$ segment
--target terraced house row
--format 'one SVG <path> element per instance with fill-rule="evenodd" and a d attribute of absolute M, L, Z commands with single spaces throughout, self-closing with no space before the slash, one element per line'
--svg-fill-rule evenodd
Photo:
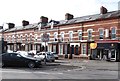
<path fill-rule="evenodd" d="M 29 24 L 29 22 L 24 20 L 22 22 L 22 26 L 15 26 L 14 24 L 10 23 L 8 23 L 9 29 L 4 30 L 3 35 L 5 41 L 7 41 L 7 49 L 13 50 L 15 51 L 20 50 L 29 51 L 31 50 L 46 51 L 44 50 L 56 52 L 59 56 L 68 58 L 67 57 L 67 56 L 70 58 L 88 58 L 90 55 L 92 59 L 110 59 L 115 60 L 115 61 L 120 59 L 120 21 L 119 23 L 120 17 L 120 10 L 108 12 L 108 10 L 104 7 L 102 6 L 100 9 L 100 14 L 97 14 L 79 17 L 73 18 L 75 17 L 71 14 L 67 13 L 65 15 L 65 20 L 58 21 L 54 20 L 50 20 L 48 23 L 48 18 L 43 16 L 40 17 L 40 22 L 32 24 Z M 2 31 L 1 33 L 1 38 L 2 36 Z M 46 42 L 42 41 L 45 40 L 46 40 Z M 46 45 L 46 49 L 45 47 Z"/>

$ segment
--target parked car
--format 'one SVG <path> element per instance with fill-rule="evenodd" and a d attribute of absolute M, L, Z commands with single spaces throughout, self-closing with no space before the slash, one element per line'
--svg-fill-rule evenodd
<path fill-rule="evenodd" d="M 46 57 L 45 56 L 41 55 L 38 55 L 39 52 L 33 51 L 26 52 L 24 51 L 17 51 L 17 53 L 19 53 L 28 57 L 33 57 L 37 59 L 38 60 L 42 60 Z M 36 54 L 36 53 L 37 53 L 38 54 Z"/>
<path fill-rule="evenodd" d="M 32 50 L 27 53 L 32 53 L 36 55 L 36 54 L 40 52 L 41 51 L 34 50 Z"/>
<path fill-rule="evenodd" d="M 55 59 L 58 59 L 58 54 L 54 52 L 48 52 L 51 53 L 54 55 Z"/>
<path fill-rule="evenodd" d="M 41 60 L 37 60 L 36 58 L 32 57 L 28 57 L 25 55 L 17 53 L 5 53 L 1 55 L 2 57 L 2 67 L 5 66 L 26 66 L 30 68 L 39 67 L 41 64 Z"/>
<path fill-rule="evenodd" d="M 7 50 L 7 53 L 12 53 L 14 51 L 10 50 Z"/>
<path fill-rule="evenodd" d="M 43 59 L 46 60 L 48 62 L 54 62 L 55 60 L 55 58 L 53 54 L 49 52 L 40 52 L 38 55 L 45 58 Z"/>

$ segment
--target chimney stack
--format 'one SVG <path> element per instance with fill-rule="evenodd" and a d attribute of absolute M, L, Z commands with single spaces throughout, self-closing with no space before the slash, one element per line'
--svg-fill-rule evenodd
<path fill-rule="evenodd" d="M 42 23 L 46 23 L 44 24 L 48 23 L 48 18 L 43 16 L 40 17 L 40 22 Z"/>
<path fill-rule="evenodd" d="M 29 25 L 29 21 L 23 20 L 22 22 L 22 26 L 26 26 Z"/>
<path fill-rule="evenodd" d="M 73 19 L 74 16 L 72 14 L 66 13 L 65 16 L 65 20 L 68 20 Z"/>
<path fill-rule="evenodd" d="M 13 23 L 8 23 L 8 28 L 10 29 L 15 27 L 15 24 Z"/>
<path fill-rule="evenodd" d="M 102 14 L 106 14 L 108 10 L 104 7 L 102 6 L 101 5 L 100 12 Z"/>

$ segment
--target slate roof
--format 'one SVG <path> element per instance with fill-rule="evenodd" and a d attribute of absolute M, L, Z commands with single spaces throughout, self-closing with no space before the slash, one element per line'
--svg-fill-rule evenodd
<path fill-rule="evenodd" d="M 53 21 L 53 22 L 57 22 L 58 23 L 54 25 L 64 25 L 76 23 L 85 22 L 97 20 L 102 19 L 112 18 L 119 17 L 120 19 L 120 10 L 117 11 L 108 12 L 105 14 L 98 14 L 90 15 L 86 16 L 78 17 L 68 20 L 61 20 L 61 21 L 50 20 L 50 22 L 46 24 L 46 26 L 50 26 L 50 23 Z M 28 29 L 33 28 L 37 28 L 39 23 L 41 22 L 37 23 L 36 23 L 28 25 L 23 27 L 24 26 L 17 26 L 14 28 L 7 30 L 4 31 L 7 32 L 18 30 Z"/>

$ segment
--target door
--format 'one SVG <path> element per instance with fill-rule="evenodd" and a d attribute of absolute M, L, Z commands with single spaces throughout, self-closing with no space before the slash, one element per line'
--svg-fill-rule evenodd
<path fill-rule="evenodd" d="M 113 49 L 111 51 L 111 56 L 110 60 L 112 61 L 116 61 L 116 51 L 117 50 Z"/>

